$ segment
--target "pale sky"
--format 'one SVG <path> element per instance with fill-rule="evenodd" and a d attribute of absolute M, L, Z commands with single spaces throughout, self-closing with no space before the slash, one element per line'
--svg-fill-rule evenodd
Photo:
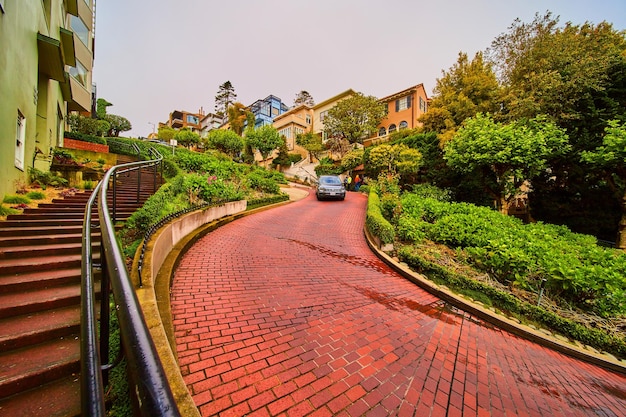
<path fill-rule="evenodd" d="M 381 98 L 422 82 L 430 96 L 438 78 L 456 63 L 459 52 L 466 52 L 471 59 L 477 51 L 485 51 L 497 36 L 506 32 L 516 18 L 526 23 L 532 22 L 536 13 L 550 12 L 558 17 L 561 26 L 568 22 L 576 24 L 610 22 L 616 30 L 626 30 L 626 0 L 258 0 L 99 0 L 96 4 L 96 32 L 94 74 L 98 97 L 113 103 L 107 112 L 127 117 L 134 128 L 124 136 L 147 136 L 159 122 L 166 122 L 172 110 L 214 112 L 216 95 L 221 84 L 230 80 L 240 102 L 247 106 L 270 95 L 277 96 L 290 107 L 298 91 L 307 90 L 317 104 L 348 89 Z"/>

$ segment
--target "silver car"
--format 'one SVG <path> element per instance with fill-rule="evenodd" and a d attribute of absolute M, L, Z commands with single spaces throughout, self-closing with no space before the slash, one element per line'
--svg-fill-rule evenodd
<path fill-rule="evenodd" d="M 318 200 L 329 199 L 335 199 L 344 200 L 346 195 L 346 189 L 341 179 L 338 175 L 321 175 L 318 179 L 316 187 L 316 196 Z"/>

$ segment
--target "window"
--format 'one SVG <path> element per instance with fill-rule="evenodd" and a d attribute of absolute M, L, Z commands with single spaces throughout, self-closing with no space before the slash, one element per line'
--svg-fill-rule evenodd
<path fill-rule="evenodd" d="M 419 100 L 419 107 L 420 109 L 424 114 L 427 110 L 427 102 L 420 97 Z"/>
<path fill-rule="evenodd" d="M 274 117 L 280 114 L 279 111 L 279 109 L 275 107 L 272 107 L 272 117 Z"/>
<path fill-rule="evenodd" d="M 61 148 L 62 144 L 61 142 L 64 135 L 64 119 L 63 114 L 60 108 L 57 108 L 57 129 L 56 146 Z"/>
<path fill-rule="evenodd" d="M 396 126 L 397 125 L 394 124 L 390 125 L 388 129 L 388 133 L 390 134 L 396 131 Z"/>
<path fill-rule="evenodd" d="M 193 115 L 187 115 L 187 123 L 190 124 L 198 124 L 198 117 Z"/>
<path fill-rule="evenodd" d="M 305 130 L 301 128 L 297 127 L 294 128 L 296 136 L 300 135 L 305 133 Z"/>
<path fill-rule="evenodd" d="M 291 137 L 291 128 L 290 130 L 289 126 L 278 131 L 278 133 L 288 139 L 292 138 Z"/>
<path fill-rule="evenodd" d="M 16 133 L 15 160 L 15 167 L 23 171 L 24 169 L 25 140 L 26 128 L 26 120 L 23 114 L 18 110 L 17 118 Z"/>
<path fill-rule="evenodd" d="M 396 112 L 405 110 L 411 107 L 411 96 L 407 96 L 400 99 L 396 100 L 395 104 L 395 108 Z"/>
<path fill-rule="evenodd" d="M 399 130 L 402 130 L 407 128 L 408 127 L 408 123 L 405 121 L 401 121 L 403 122 L 400 122 L 399 126 Z"/>
<path fill-rule="evenodd" d="M 320 113 L 320 122 L 323 122 L 328 113 L 328 111 L 325 111 Z"/>
<path fill-rule="evenodd" d="M 382 127 L 379 129 L 378 136 L 385 136 L 387 132 L 386 131 L 385 127 Z"/>
<path fill-rule="evenodd" d="M 85 45 L 89 48 L 89 30 L 83 21 L 78 17 L 71 15 L 70 26 L 72 30 Z"/>
<path fill-rule="evenodd" d="M 87 82 L 87 77 L 88 73 L 85 67 L 77 60 L 76 61 L 76 67 L 70 67 L 70 75 L 74 78 L 82 85 L 86 87 L 87 87 L 88 83 Z"/>
<path fill-rule="evenodd" d="M 306 122 L 307 124 L 311 124 L 311 116 L 307 114 L 306 117 Z"/>

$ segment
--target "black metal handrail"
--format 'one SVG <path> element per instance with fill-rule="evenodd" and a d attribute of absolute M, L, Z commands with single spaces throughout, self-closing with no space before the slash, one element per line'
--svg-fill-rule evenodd
<path fill-rule="evenodd" d="M 115 236 L 114 215 L 112 218 L 107 202 L 107 195 L 110 183 L 115 184 L 118 173 L 136 169 L 139 183 L 142 170 L 149 169 L 156 176 L 163 157 L 157 152 L 150 152 L 156 159 L 119 165 L 111 168 L 92 193 L 85 210 L 83 229 L 81 307 L 81 414 L 85 416 L 105 416 L 104 388 L 107 384 L 107 371 L 114 365 L 108 364 L 109 314 L 109 288 L 112 289 L 119 323 L 123 353 L 126 358 L 131 397 L 141 416 L 181 416 L 169 385 L 126 267 L 124 256 Z M 92 211 L 96 203 L 102 242 L 100 259 L 101 281 L 100 326 L 98 326 L 93 270 L 98 266 L 94 263 L 91 243 Z"/>

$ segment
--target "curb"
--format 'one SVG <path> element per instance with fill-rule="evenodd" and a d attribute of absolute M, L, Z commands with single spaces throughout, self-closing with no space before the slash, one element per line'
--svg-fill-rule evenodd
<path fill-rule="evenodd" d="M 385 263 L 405 278 L 414 283 L 423 289 L 456 307 L 502 329 L 541 345 L 567 355 L 621 374 L 626 374 L 626 361 L 621 361 L 609 354 L 596 352 L 562 341 L 551 335 L 519 323 L 458 295 L 443 286 L 438 285 L 429 280 L 424 276 L 413 271 L 407 265 L 399 263 L 378 247 L 368 229 L 364 225 L 364 233 L 370 249 Z"/>

